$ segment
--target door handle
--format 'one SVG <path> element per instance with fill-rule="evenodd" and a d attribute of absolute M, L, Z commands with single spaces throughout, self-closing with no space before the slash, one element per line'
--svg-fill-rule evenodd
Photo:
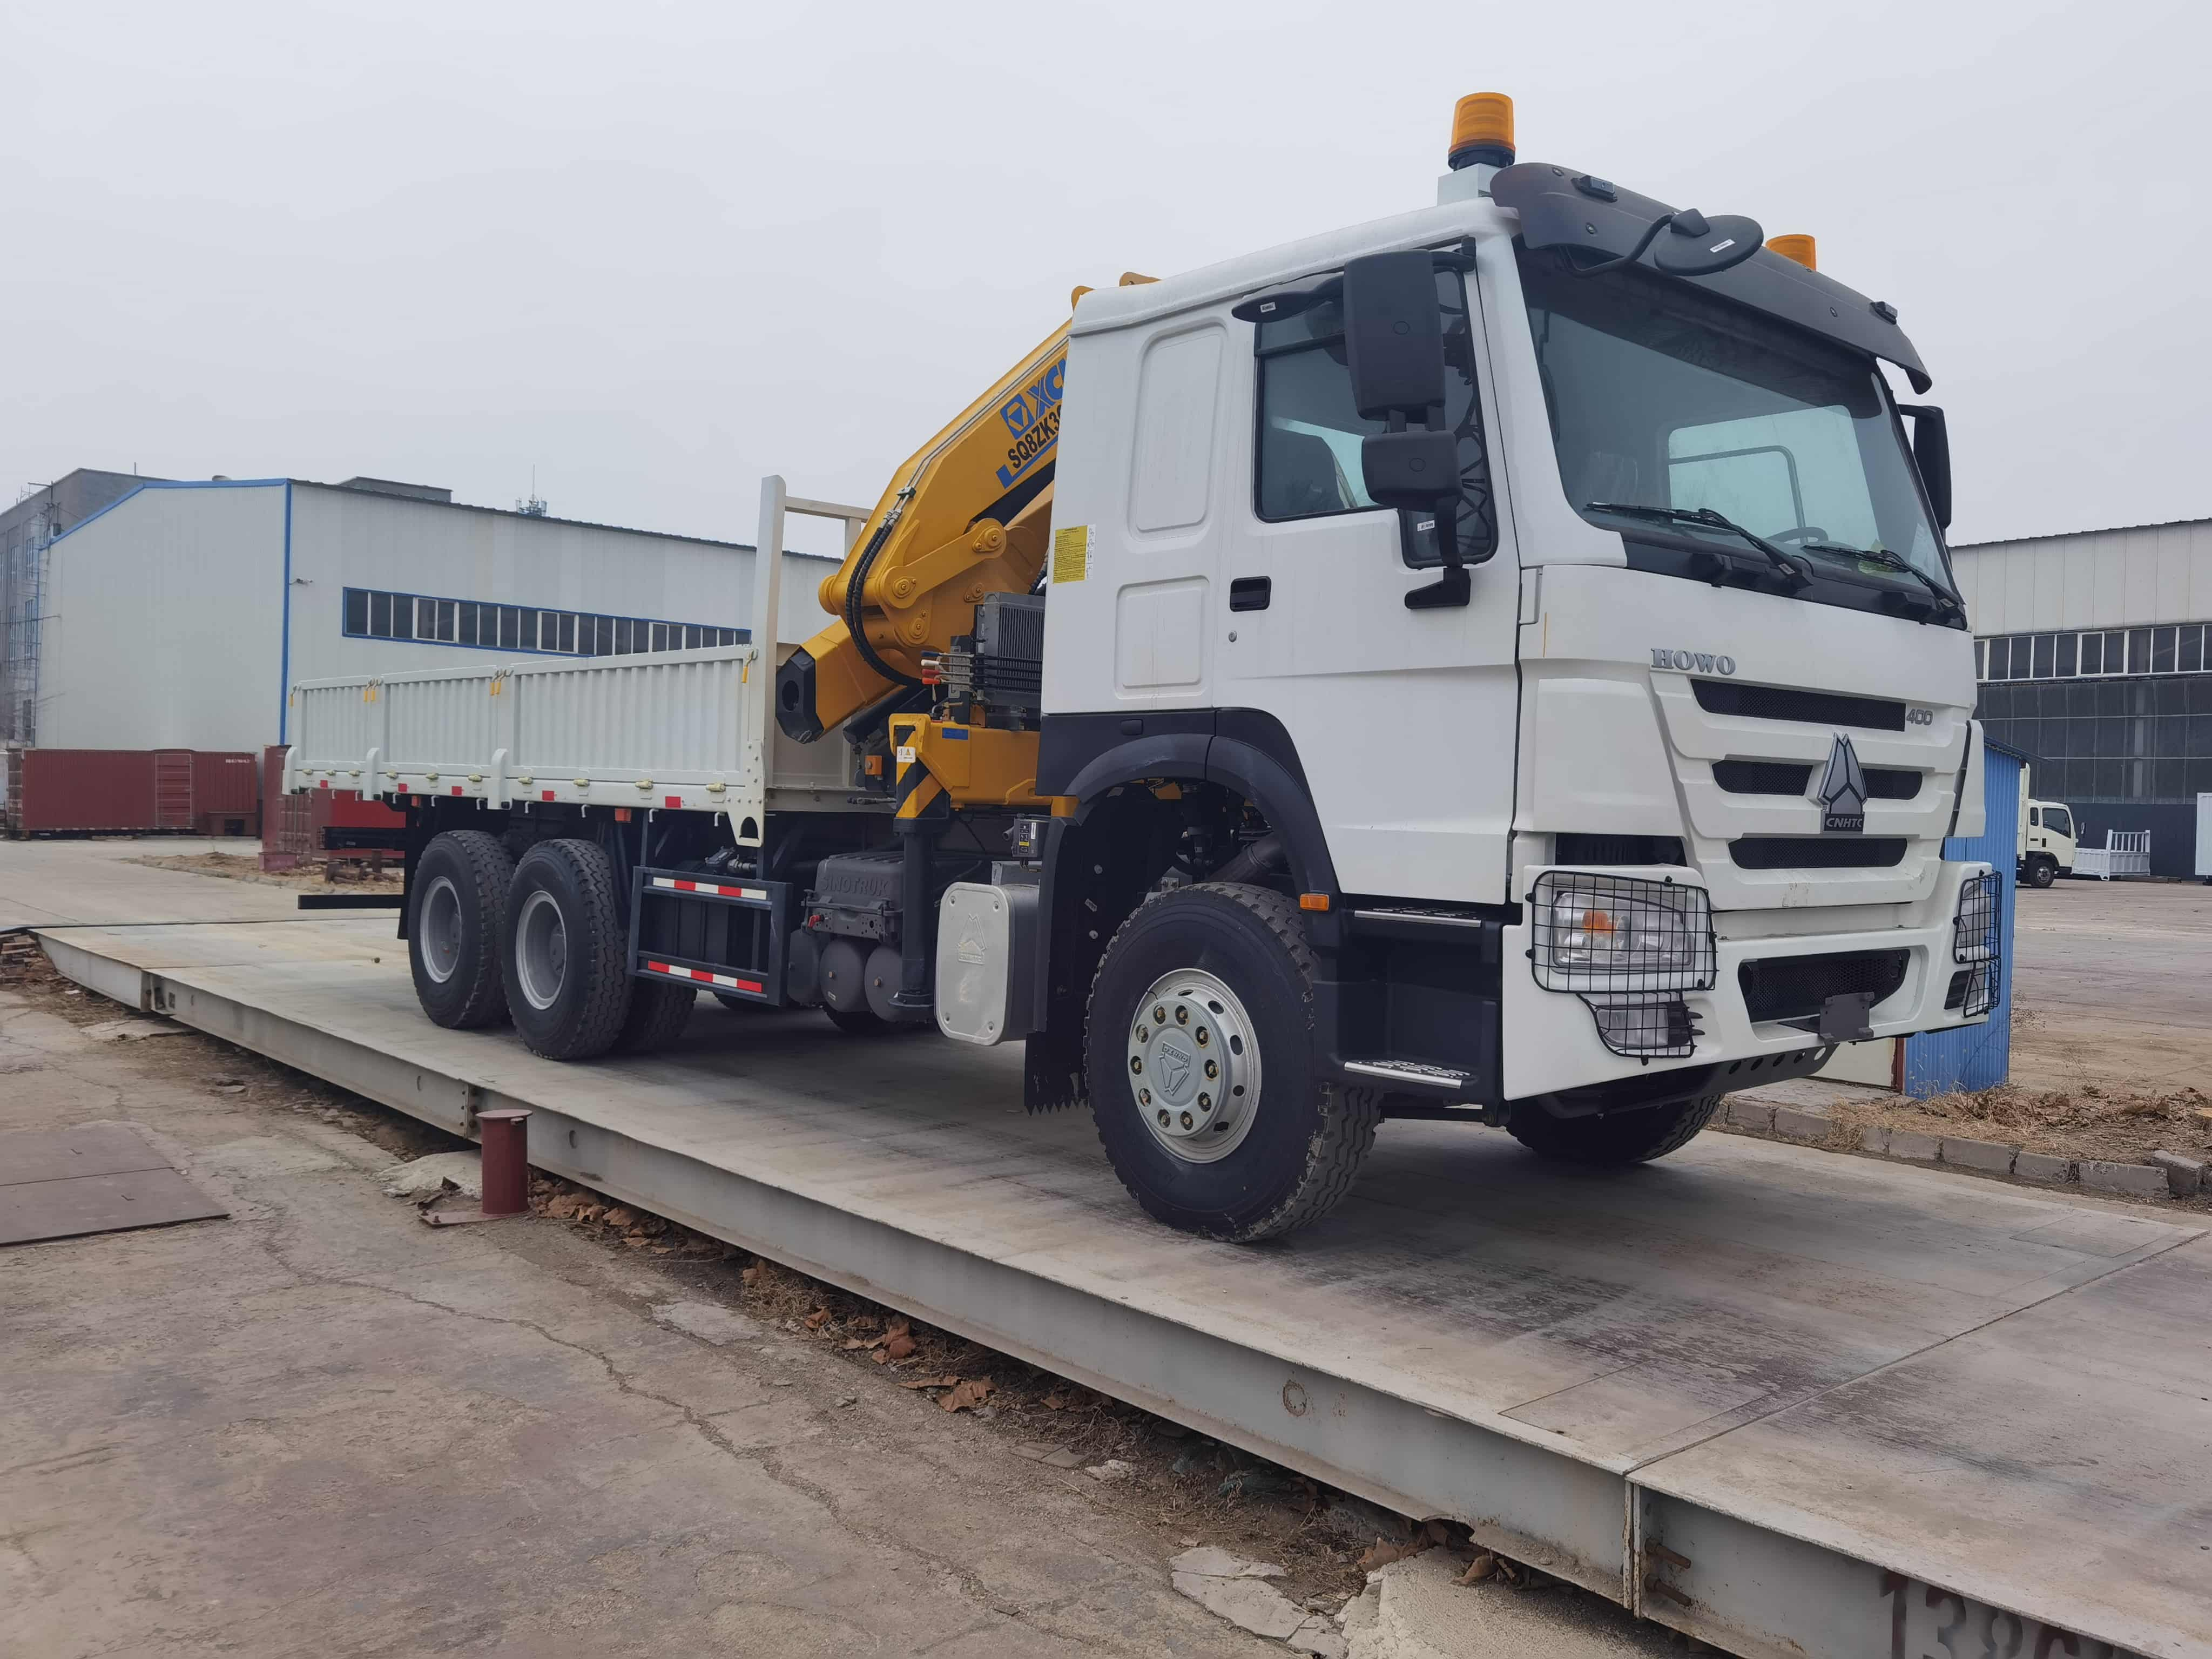
<path fill-rule="evenodd" d="M 1230 609 L 1234 612 L 1268 609 L 1271 601 L 1272 581 L 1269 576 L 1237 578 L 1231 580 L 1230 590 Z"/>

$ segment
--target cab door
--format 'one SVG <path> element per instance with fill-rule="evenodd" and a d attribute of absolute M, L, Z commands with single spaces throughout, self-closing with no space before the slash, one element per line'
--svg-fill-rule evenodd
<path fill-rule="evenodd" d="M 1473 283 L 1455 270 L 1438 270 L 1438 301 L 1446 341 L 1446 422 L 1457 438 L 1463 483 L 1459 544 L 1474 565 L 1468 604 L 1412 609 L 1406 596 L 1437 583 L 1441 562 L 1434 518 L 1376 506 L 1364 487 L 1361 441 L 1386 423 L 1360 416 L 1353 402 L 1340 305 L 1323 303 L 1283 319 L 1235 325 L 1240 394 L 1249 414 L 1241 453 L 1231 451 L 1222 578 L 1212 598 L 1218 705 L 1274 715 L 1294 747 L 1343 889 L 1352 893 L 1443 901 L 1505 902 L 1516 750 L 1518 569 L 1484 416 L 1492 386 Z"/>

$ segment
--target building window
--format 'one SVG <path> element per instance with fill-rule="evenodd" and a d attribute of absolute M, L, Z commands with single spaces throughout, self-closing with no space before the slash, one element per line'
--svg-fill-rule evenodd
<path fill-rule="evenodd" d="M 748 630 L 649 618 L 622 617 L 501 605 L 349 587 L 341 592 L 341 631 L 347 637 L 392 639 L 544 654 L 602 655 L 744 643 Z"/>

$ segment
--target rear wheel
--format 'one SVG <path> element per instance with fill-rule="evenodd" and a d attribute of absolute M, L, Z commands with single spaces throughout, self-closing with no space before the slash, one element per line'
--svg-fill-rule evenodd
<path fill-rule="evenodd" d="M 493 1024 L 508 1012 L 499 961 L 507 893 L 514 863 L 497 838 L 479 831 L 447 831 L 433 838 L 412 872 L 409 947 L 410 969 L 420 1005 L 434 1023 L 453 1030 Z"/>
<path fill-rule="evenodd" d="M 1716 1095 L 1658 1107 L 1571 1119 L 1556 1118 L 1539 1108 L 1516 1111 L 1507 1123 L 1510 1132 L 1526 1146 L 1547 1158 L 1596 1166 L 1624 1166 L 1650 1161 L 1679 1149 L 1703 1129 L 1715 1115 L 1723 1097 Z"/>
<path fill-rule="evenodd" d="M 1373 1139 L 1380 1096 L 1322 1079 L 1315 1030 L 1315 959 L 1291 901 L 1265 888 L 1210 883 L 1174 890 L 1149 899 L 1116 931 L 1093 979 L 1086 1033 L 1088 1085 L 1099 1137 L 1121 1181 L 1151 1216 L 1185 1231 L 1244 1242 L 1280 1235 L 1321 1217 L 1344 1195 Z"/>
<path fill-rule="evenodd" d="M 618 1041 L 631 1011 L 632 983 L 628 974 L 626 933 L 621 923 L 611 860 L 595 843 L 563 838 L 538 843 L 517 864 L 508 896 L 501 963 L 509 1007 L 517 1030 L 531 1050 L 549 1058 L 569 1060 L 604 1054 Z"/>
<path fill-rule="evenodd" d="M 682 1036 L 697 1004 L 697 988 L 663 980 L 635 979 L 632 981 L 629 1012 L 611 1048 L 617 1053 L 649 1053 L 666 1047 Z"/>

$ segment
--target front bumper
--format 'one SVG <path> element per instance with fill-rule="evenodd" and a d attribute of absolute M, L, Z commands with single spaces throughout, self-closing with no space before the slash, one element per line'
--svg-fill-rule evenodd
<path fill-rule="evenodd" d="M 1826 917 L 1820 908 L 1717 914 L 1715 977 L 1710 988 L 1681 992 L 1696 1036 L 1690 1054 L 1662 1059 L 1614 1053 L 1601 1038 L 1592 1009 L 1577 994 L 1544 990 L 1535 981 L 1529 954 L 1536 940 L 1533 918 L 1504 930 L 1501 984 L 1503 1092 L 1508 1100 L 1723 1062 L 1782 1055 L 1826 1045 L 1815 1031 L 1776 1020 L 1754 1020 L 1747 1008 L 1738 971 L 1748 962 L 1865 951 L 1904 951 L 1902 981 L 1872 1006 L 1867 1019 L 1876 1040 L 1983 1022 L 1944 1006 L 1961 964 L 1954 959 L 1955 918 L 1964 883 L 1989 868 L 1987 865 L 1943 862 L 1927 898 L 1887 911 L 1893 925 L 1819 931 Z M 1697 883 L 1694 871 L 1645 867 L 1607 869 L 1608 875 Z M 1771 933 L 1778 915 L 1802 922 L 1804 932 Z"/>

